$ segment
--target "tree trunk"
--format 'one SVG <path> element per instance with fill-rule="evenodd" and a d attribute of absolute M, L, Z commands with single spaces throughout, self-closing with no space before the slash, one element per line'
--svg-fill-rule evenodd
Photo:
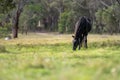
<path fill-rule="evenodd" d="M 14 38 L 18 38 L 18 27 L 14 26 L 16 27 L 13 27 L 12 31 L 13 37 Z"/>
<path fill-rule="evenodd" d="M 15 16 L 13 18 L 13 26 L 12 30 L 13 38 L 18 38 L 18 32 L 19 26 L 18 28 L 19 24 L 19 18 L 22 11 L 23 10 L 18 7 L 17 11 L 15 12 Z"/>
<path fill-rule="evenodd" d="M 12 30 L 13 38 L 18 38 L 18 33 L 19 25 L 19 21 L 20 15 L 23 10 L 24 7 L 28 0 L 18 0 L 14 1 L 16 2 L 16 10 L 13 16 L 13 20 L 11 21 L 13 21 L 13 25 Z"/>

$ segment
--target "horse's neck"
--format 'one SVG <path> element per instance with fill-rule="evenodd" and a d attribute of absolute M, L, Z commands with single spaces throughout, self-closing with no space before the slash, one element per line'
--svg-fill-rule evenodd
<path fill-rule="evenodd" d="M 80 20 L 78 20 L 75 25 L 75 29 L 74 33 L 75 37 L 80 26 Z"/>

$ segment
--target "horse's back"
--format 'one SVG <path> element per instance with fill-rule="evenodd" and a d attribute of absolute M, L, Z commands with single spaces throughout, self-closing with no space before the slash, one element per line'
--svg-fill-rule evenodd
<path fill-rule="evenodd" d="M 76 23 L 75 26 L 75 32 L 74 33 L 76 37 L 78 37 L 83 34 L 85 35 L 89 34 L 87 33 L 90 32 L 92 26 L 91 21 L 90 19 L 85 16 L 84 16 L 80 18 L 79 19 Z"/>

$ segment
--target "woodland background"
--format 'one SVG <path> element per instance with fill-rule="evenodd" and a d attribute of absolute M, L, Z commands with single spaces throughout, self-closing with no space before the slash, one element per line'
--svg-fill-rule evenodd
<path fill-rule="evenodd" d="M 19 32 L 21 33 L 36 32 L 50 32 L 69 33 L 73 33 L 74 29 L 74 26 L 79 17 L 83 16 L 87 16 L 90 18 L 91 18 L 93 25 L 91 33 L 103 34 L 104 33 L 111 34 L 115 34 L 120 33 L 120 7 L 119 0 L 0 0 L 0 37 L 2 37 L 8 35 L 11 33 L 13 37 L 13 38 L 17 38 Z"/>

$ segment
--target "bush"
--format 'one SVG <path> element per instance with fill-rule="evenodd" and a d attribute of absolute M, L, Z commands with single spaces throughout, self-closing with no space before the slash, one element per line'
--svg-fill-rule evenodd
<path fill-rule="evenodd" d="M 74 18 L 73 13 L 69 11 L 64 11 L 66 12 L 61 13 L 58 24 L 58 29 L 59 33 L 65 33 L 65 32 L 69 33 L 73 31 L 73 26 L 74 28 L 73 24 L 74 26 Z"/>
<path fill-rule="evenodd" d="M 65 31 L 66 25 L 66 21 L 68 16 L 67 12 L 63 12 L 65 13 L 61 13 L 58 25 L 58 30 L 60 33 L 64 33 Z"/>
<path fill-rule="evenodd" d="M 0 28 L 0 38 L 4 37 L 8 35 L 7 29 L 5 28 Z"/>

